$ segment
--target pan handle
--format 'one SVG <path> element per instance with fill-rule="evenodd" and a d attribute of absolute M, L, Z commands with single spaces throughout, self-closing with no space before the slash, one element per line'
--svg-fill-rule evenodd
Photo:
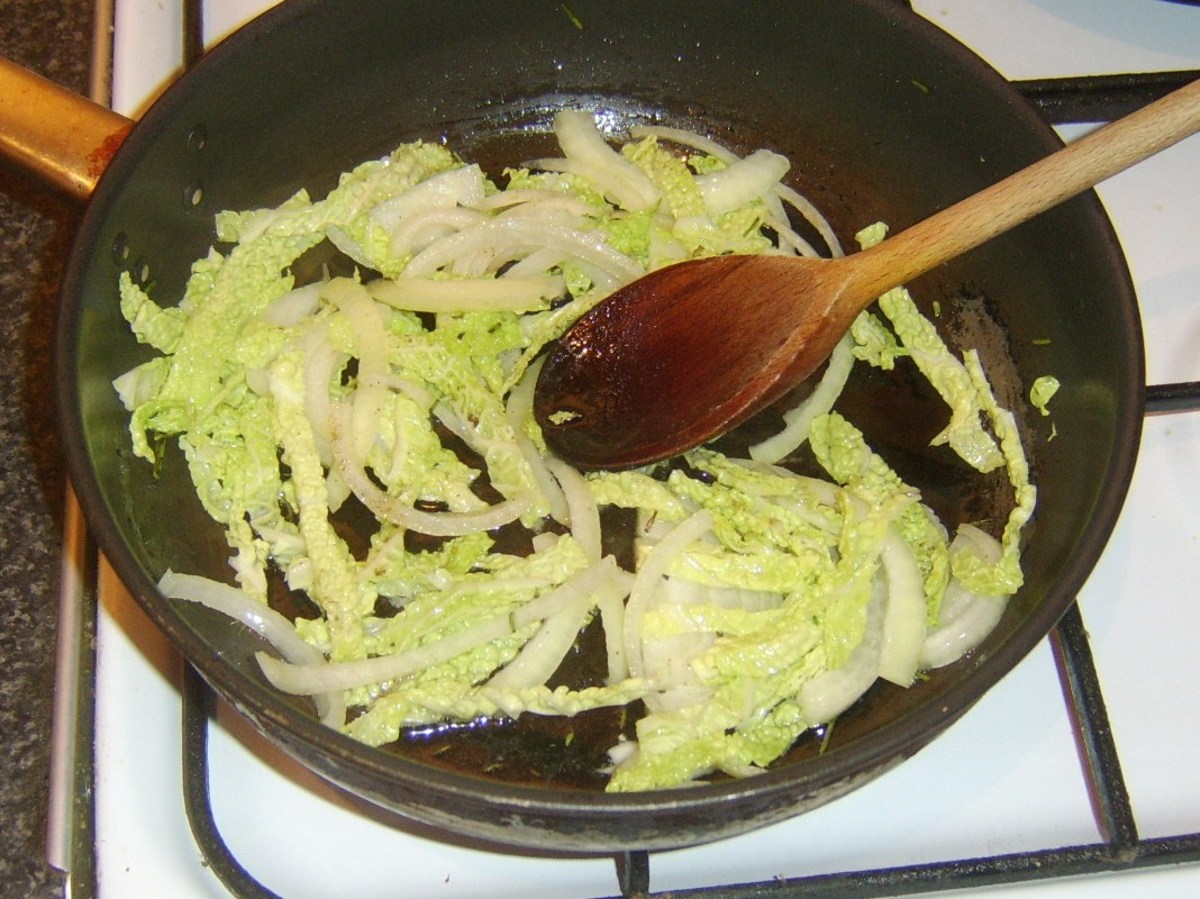
<path fill-rule="evenodd" d="M 84 201 L 90 197 L 98 179 L 133 125 L 132 121 L 57 84 L 0 57 L 0 154 L 73 198 Z"/>

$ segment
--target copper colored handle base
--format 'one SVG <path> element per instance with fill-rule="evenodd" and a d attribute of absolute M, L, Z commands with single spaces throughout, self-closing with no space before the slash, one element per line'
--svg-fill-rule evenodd
<path fill-rule="evenodd" d="M 73 197 L 82 201 L 90 197 L 97 181 L 133 124 L 130 120 L 0 57 L 0 154 Z"/>

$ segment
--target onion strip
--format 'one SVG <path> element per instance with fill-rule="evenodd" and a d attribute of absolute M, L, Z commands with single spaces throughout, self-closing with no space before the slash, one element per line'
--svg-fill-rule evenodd
<path fill-rule="evenodd" d="M 997 624 L 1006 606 L 1006 597 L 972 593 L 956 578 L 952 578 L 946 588 L 940 611 L 941 615 L 938 625 L 925 636 L 920 653 L 920 664 L 922 668 L 935 669 L 953 663 L 978 646 Z M 965 524 L 959 527 L 951 552 L 966 544 L 985 561 L 993 564 L 1001 558 L 1003 549 L 999 542 L 976 527 Z"/>
<path fill-rule="evenodd" d="M 168 570 L 158 581 L 158 589 L 168 598 L 195 602 L 222 613 L 243 624 L 262 637 L 290 663 L 300 665 L 325 665 L 324 657 L 320 651 L 299 637 L 292 622 L 278 612 L 239 589 L 227 584 L 195 575 L 181 574 Z M 313 694 L 322 723 L 339 729 L 345 721 L 345 705 L 338 691 L 321 691 Z"/>
<path fill-rule="evenodd" d="M 351 661 L 295 664 L 281 661 L 261 652 L 255 655 L 265 676 L 272 685 L 286 693 L 308 695 L 389 682 L 411 676 L 433 665 L 447 661 L 464 652 L 509 635 L 513 630 L 510 616 L 502 615 L 487 619 L 456 633 L 407 651 L 391 655 Z"/>
<path fill-rule="evenodd" d="M 560 225 L 550 225 L 511 217 L 490 219 L 480 224 L 457 232 L 432 244 L 410 260 L 401 277 L 428 277 L 473 253 L 486 253 L 492 257 L 492 269 L 498 269 L 501 263 L 547 247 L 563 252 L 585 264 L 593 266 L 607 274 L 629 280 L 641 274 L 641 268 L 636 262 L 609 246 L 602 235 Z"/>
<path fill-rule="evenodd" d="M 374 484 L 350 444 L 344 427 L 335 427 L 333 437 L 334 456 L 347 484 L 360 501 L 379 518 L 402 527 L 432 536 L 452 537 L 494 529 L 517 519 L 532 506 L 529 496 L 512 497 L 477 511 L 463 512 L 425 512 L 387 493 Z"/>
<path fill-rule="evenodd" d="M 642 619 L 654 593 L 658 588 L 672 560 L 686 550 L 688 546 L 712 528 L 713 522 L 711 514 L 704 509 L 693 514 L 677 525 L 646 554 L 639 567 L 626 606 L 624 618 L 624 638 L 625 658 L 631 677 L 642 677 L 646 671 L 642 647 Z"/>
<path fill-rule="evenodd" d="M 911 549 L 892 524 L 888 529 L 881 548 L 881 560 L 888 587 L 882 634 L 882 643 L 879 662 L 879 677 L 903 687 L 909 687 L 915 679 L 919 666 L 919 659 L 926 628 L 926 608 L 923 578 L 916 559 Z"/>
<path fill-rule="evenodd" d="M 546 617 L 536 635 L 529 640 L 516 657 L 488 681 L 487 686 L 505 689 L 517 689 L 537 686 L 545 683 L 554 674 L 573 645 L 591 610 L 598 605 L 622 601 L 628 592 L 627 584 L 610 565 L 612 576 L 606 578 L 593 590 L 575 597 L 561 609 Z"/>
<path fill-rule="evenodd" d="M 729 165 L 726 169 L 695 177 L 708 212 L 711 216 L 718 216 L 770 194 L 774 187 L 787 172 L 790 164 L 785 157 L 767 150 L 758 150 L 753 153 Z"/>
<path fill-rule="evenodd" d="M 654 125 L 638 125 L 631 128 L 631 136 L 636 139 L 650 136 L 663 139 L 698 151 L 729 164 L 736 162 L 739 157 L 730 150 L 712 139 L 698 133 L 674 127 Z M 818 234 L 835 257 L 844 255 L 843 249 L 834 229 L 825 216 L 799 192 L 784 183 L 778 183 L 773 190 L 780 199 L 795 210 Z"/>
<path fill-rule="evenodd" d="M 394 308 L 419 312 L 455 312 L 499 311 L 526 312 L 547 308 L 550 302 L 566 291 L 561 277 L 548 274 L 484 279 L 445 279 L 421 278 L 381 279 L 370 283 L 367 289 L 373 298 Z"/>
<path fill-rule="evenodd" d="M 540 355 L 526 370 L 518 382 L 509 393 L 505 411 L 508 423 L 514 434 L 517 447 L 528 465 L 533 479 L 546 502 L 551 518 L 566 526 L 570 520 L 570 510 L 562 488 L 550 471 L 547 458 L 542 455 L 526 432 L 526 423 L 532 421 L 534 394 L 537 378 L 546 357 Z"/>
<path fill-rule="evenodd" d="M 591 114 L 577 110 L 562 110 L 555 115 L 554 126 L 555 134 L 564 155 L 583 174 L 621 207 L 632 212 L 649 209 L 659 201 L 662 195 L 641 170 L 607 144 L 598 130 Z"/>
<path fill-rule="evenodd" d="M 816 388 L 806 398 L 784 413 L 785 425 L 784 429 L 750 447 L 748 453 L 754 461 L 772 464 L 778 463 L 801 446 L 808 438 L 812 421 L 830 411 L 844 388 L 854 365 L 853 338 L 847 333 L 837 344 Z"/>
<path fill-rule="evenodd" d="M 842 666 L 825 672 L 803 684 L 797 698 L 809 723 L 815 725 L 831 721 L 852 705 L 874 684 L 878 677 L 882 637 L 885 599 L 880 590 L 867 606 L 867 616 L 863 637 Z"/>
<path fill-rule="evenodd" d="M 581 546 L 590 562 L 599 562 L 601 555 L 601 526 L 598 508 L 594 498 L 583 477 L 576 469 L 555 458 L 549 458 L 546 463 L 551 473 L 561 487 L 567 504 L 571 534 Z"/>
<path fill-rule="evenodd" d="M 493 616 L 455 633 L 396 654 L 343 662 L 291 663 L 278 660 L 264 653 L 258 653 L 256 657 L 265 676 L 276 688 L 288 693 L 309 695 L 401 680 L 483 645 L 508 636 L 514 632 L 564 611 L 616 576 L 615 565 L 602 563 L 585 569 L 558 586 L 511 612 Z"/>

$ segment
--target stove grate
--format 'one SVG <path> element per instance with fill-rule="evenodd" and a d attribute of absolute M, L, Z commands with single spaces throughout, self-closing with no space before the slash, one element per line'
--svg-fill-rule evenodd
<path fill-rule="evenodd" d="M 1192 69 L 1149 73 L 1120 74 L 1041 79 L 1017 80 L 1012 83 L 1038 111 L 1051 122 L 1058 125 L 1107 121 L 1122 117 L 1163 96 L 1196 80 L 1200 73 Z"/>
<path fill-rule="evenodd" d="M 1200 410 L 1200 382 L 1194 381 L 1148 386 L 1146 393 L 1146 414 L 1154 414 Z"/>
<path fill-rule="evenodd" d="M 1073 604 L 1049 636 L 1101 838 L 1098 843 L 888 868 L 853 871 L 659 893 L 650 892 L 650 852 L 633 850 L 615 857 L 616 879 L 622 899 L 697 897 L 709 899 L 776 899 L 801 896 L 853 899 L 945 891 L 1175 864 L 1200 862 L 1200 832 L 1147 840 L 1139 837 L 1083 619 L 1077 605 Z M 217 878 L 237 899 L 278 899 L 277 895 L 256 880 L 229 849 L 213 815 L 209 788 L 208 731 L 216 703 L 215 695 L 193 667 L 185 665 L 182 689 L 182 771 L 185 809 L 197 846 Z M 1200 71 L 1120 74 L 1017 81 L 1013 85 L 1052 124 L 1104 121 L 1119 117 L 1199 77 Z M 1146 396 L 1147 415 L 1200 410 L 1200 382 L 1148 386 Z M 185 56 L 190 64 L 204 52 L 201 2 L 186 0 L 185 7 Z"/>

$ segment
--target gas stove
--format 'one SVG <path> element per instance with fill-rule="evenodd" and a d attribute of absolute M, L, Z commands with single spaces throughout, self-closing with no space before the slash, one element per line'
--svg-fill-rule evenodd
<path fill-rule="evenodd" d="M 1191 686 L 1200 681 L 1200 606 L 1190 594 L 1200 577 L 1200 415 L 1165 410 L 1200 406 L 1194 391 L 1157 389 L 1147 421 L 1132 490 L 1110 543 L 1064 623 L 943 736 L 897 769 L 824 808 L 743 836 L 696 848 L 616 858 L 520 852 L 471 842 L 369 807 L 321 781 L 260 738 L 236 713 L 210 698 L 102 562 L 89 553 L 78 515 L 70 515 L 62 606 L 95 642 L 95 654 L 64 652 L 51 861 L 71 871 L 71 895 L 113 897 L 321 896 L 568 897 L 657 894 L 723 896 L 876 896 L 988 885 L 995 896 L 1200 896 L 1200 717 Z M 1135 97 L 1148 80 L 1092 77 L 1200 70 L 1200 8 L 1159 0 L 914 0 L 913 8 L 975 50 L 1046 109 L 1067 141 L 1093 125 L 1092 95 L 1059 79 L 1088 75 L 1087 85 Z M 1200 381 L 1200 138 L 1193 138 L 1098 188 L 1127 256 L 1143 310 L 1151 386 Z M 100 0 L 97 59 L 111 62 L 108 103 L 132 116 L 196 53 L 270 5 L 266 0 L 204 0 L 201 21 L 170 0 Z"/>

